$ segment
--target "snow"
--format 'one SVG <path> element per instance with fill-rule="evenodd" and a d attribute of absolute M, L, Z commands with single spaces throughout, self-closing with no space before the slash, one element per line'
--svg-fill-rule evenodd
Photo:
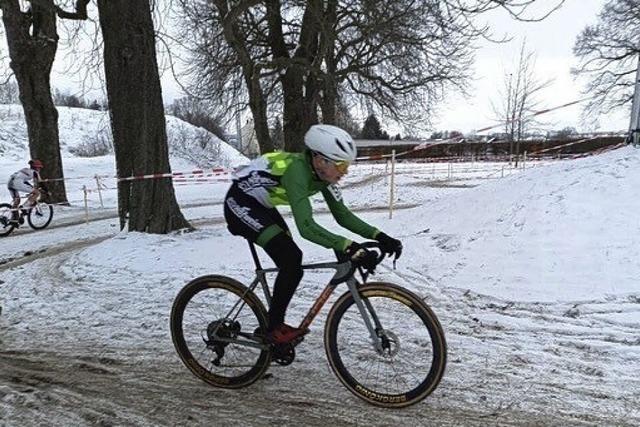
<path fill-rule="evenodd" d="M 441 320 L 448 342 L 448 367 L 440 386 L 424 402 L 402 411 L 381 410 L 358 400 L 342 387 L 326 365 L 321 333 L 327 309 L 317 318 L 307 339 L 298 347 L 296 361 L 287 368 L 271 369 L 275 376 L 238 391 L 214 389 L 197 379 L 181 364 L 173 348 L 168 327 L 169 312 L 177 292 L 193 277 L 216 273 L 246 282 L 252 278 L 251 258 L 245 241 L 226 232 L 221 205 L 228 183 L 224 180 L 175 188 L 184 213 L 197 227 L 195 232 L 160 235 L 120 232 L 115 215 L 116 191 L 105 191 L 103 209 L 92 192 L 87 224 L 81 201 L 56 211 L 51 227 L 38 233 L 22 228 L 0 242 L 0 425 L 38 425 L 44 421 L 56 425 L 132 424 L 139 425 L 324 425 L 328 423 L 386 425 L 503 425 L 560 424 L 638 425 L 640 421 L 640 290 L 636 282 L 640 274 L 639 220 L 640 153 L 629 146 L 592 157 L 538 164 L 519 170 L 478 163 L 459 166 L 450 179 L 448 170 L 435 171 L 436 166 L 406 163 L 398 167 L 396 205 L 392 220 L 386 210 L 389 188 L 383 165 L 355 165 L 344 184 L 344 197 L 364 219 L 403 241 L 405 250 L 396 270 L 383 263 L 374 280 L 396 282 L 423 297 Z M 322 290 L 332 272 L 307 272 L 287 312 L 290 324 L 299 321 Z M 114 174 L 114 157 L 78 158 L 63 150 L 66 177 Z M 6 153 L 0 161 L 0 176 L 7 176 L 25 163 L 24 138 L 13 144 L 0 138 Z M 331 260 L 331 252 L 301 239 L 285 208 L 285 216 L 308 262 Z M 60 123 L 76 123 L 64 146 L 80 143 L 83 128 L 90 135 L 100 119 L 72 119 L 62 110 Z M 319 199 L 314 202 L 317 221 L 337 232 L 338 228 Z M 91 179 L 69 180 L 74 200 L 81 199 L 81 185 L 95 186 Z M 21 135 L 18 125 L 1 123 L 0 135 Z M 172 166 L 188 171 L 198 166 L 173 156 Z M 327 302 L 329 307 L 345 289 L 341 288 Z"/>

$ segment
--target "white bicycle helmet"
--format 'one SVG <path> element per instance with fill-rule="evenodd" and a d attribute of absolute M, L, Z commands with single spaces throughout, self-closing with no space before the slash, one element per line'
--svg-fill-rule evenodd
<path fill-rule="evenodd" d="M 311 151 L 319 153 L 329 159 L 336 161 L 345 161 L 351 163 L 356 159 L 357 151 L 352 138 L 347 132 L 340 128 L 332 125 L 317 124 L 310 127 L 305 136 L 305 144 Z"/>

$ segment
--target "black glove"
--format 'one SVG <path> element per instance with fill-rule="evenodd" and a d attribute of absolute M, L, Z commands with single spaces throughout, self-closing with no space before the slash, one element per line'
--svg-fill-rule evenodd
<path fill-rule="evenodd" d="M 376 252 L 370 251 L 363 247 L 359 243 L 353 242 L 346 248 L 345 252 L 351 261 L 351 262 L 368 270 L 373 270 L 377 265 L 378 261 Z"/>
<path fill-rule="evenodd" d="M 381 252 L 390 256 L 393 255 L 396 257 L 393 259 L 397 259 L 401 256 L 403 247 L 402 248 L 402 243 L 398 240 L 393 238 L 382 232 L 380 232 L 375 239 L 381 244 L 379 245 Z"/>

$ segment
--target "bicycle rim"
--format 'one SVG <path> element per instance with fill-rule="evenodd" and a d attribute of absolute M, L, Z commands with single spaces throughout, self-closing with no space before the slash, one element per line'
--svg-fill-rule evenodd
<path fill-rule="evenodd" d="M 46 203 L 42 202 L 38 202 L 36 205 L 29 209 L 27 220 L 31 228 L 38 230 L 44 228 L 48 226 L 52 219 L 53 213 L 53 207 Z"/>
<path fill-rule="evenodd" d="M 247 293 L 247 288 L 235 280 L 220 276 L 206 276 L 194 280 L 185 286 L 176 298 L 172 310 L 170 327 L 175 348 L 183 362 L 197 377 L 214 386 L 228 388 L 237 388 L 247 386 L 262 376 L 269 366 L 271 356 L 270 351 L 241 344 L 240 341 L 256 343 L 260 341 L 253 333 L 266 330 L 266 312 L 262 304 L 252 292 Z M 229 343 L 215 339 L 216 335 L 238 341 Z M 236 310 L 231 309 L 237 304 Z"/>
<path fill-rule="evenodd" d="M 10 220 L 12 219 L 12 206 L 9 204 L 0 204 L 0 238 L 9 235 L 13 230 L 15 228 L 13 224 L 10 224 Z"/>
<path fill-rule="evenodd" d="M 340 298 L 329 313 L 325 333 L 325 347 L 330 364 L 340 381 L 354 394 L 372 404 L 384 407 L 404 407 L 421 401 L 435 389 L 443 375 L 446 362 L 446 345 L 442 329 L 433 312 L 413 293 L 394 285 L 383 283 L 374 283 L 360 288 L 360 295 L 371 304 L 383 328 L 378 334 L 384 345 L 384 350 L 377 350 L 373 344 L 368 330 L 351 294 L 347 293 Z"/>

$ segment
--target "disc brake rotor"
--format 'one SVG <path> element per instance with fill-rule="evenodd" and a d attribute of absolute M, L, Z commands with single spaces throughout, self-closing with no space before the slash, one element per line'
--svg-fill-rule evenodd
<path fill-rule="evenodd" d="M 381 342 L 382 349 L 377 352 L 385 358 L 393 358 L 400 350 L 400 342 L 396 334 L 390 331 L 386 330 L 382 330 L 378 332 L 378 337 L 380 338 Z"/>

